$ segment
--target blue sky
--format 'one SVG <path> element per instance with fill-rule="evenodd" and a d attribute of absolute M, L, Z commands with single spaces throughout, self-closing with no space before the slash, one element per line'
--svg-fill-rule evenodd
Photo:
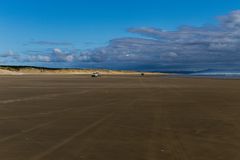
<path fill-rule="evenodd" d="M 178 32 L 182 31 L 177 31 L 180 26 L 189 26 L 202 27 L 202 31 L 207 29 L 202 26 L 211 25 L 219 26 L 219 20 L 215 17 L 229 15 L 240 8 L 240 1 L 212 0 L 201 0 L 197 1 L 189 0 L 143 0 L 139 1 L 135 0 L 123 0 L 119 1 L 107 0 L 38 0 L 0 0 L 0 64 L 26 64 L 58 67 L 63 65 L 67 67 L 103 67 L 121 69 L 148 69 L 157 70 L 165 67 L 162 66 L 178 66 L 181 62 L 168 59 L 167 62 L 162 55 L 166 50 L 155 48 L 159 55 L 152 54 L 153 59 L 159 58 L 164 59 L 156 62 L 148 60 L 143 54 L 149 54 L 142 46 L 134 50 L 140 51 L 133 56 L 136 58 L 118 60 L 118 56 L 124 53 L 131 51 L 124 42 L 132 43 L 136 46 L 136 40 L 141 41 L 154 38 L 145 33 L 151 28 L 157 30 L 169 31 L 173 30 Z M 190 59 L 184 59 L 193 63 L 186 66 L 181 65 L 183 69 L 193 69 L 202 64 L 206 65 L 204 61 L 198 61 Z M 216 65 L 212 62 L 208 62 L 206 68 L 213 66 L 212 68 L 223 68 L 225 64 L 230 63 L 230 60 L 226 61 L 221 60 Z M 112 48 L 119 48 L 120 43 L 125 46 L 125 50 L 121 49 L 115 55 L 107 52 L 112 52 Z M 179 55 L 169 50 L 170 55 Z M 130 38 L 134 39 L 134 42 L 129 42 Z M 111 64 L 114 60 L 119 63 Z M 234 64 L 232 68 L 238 68 Z M 133 30 L 127 31 L 130 27 Z M 141 64 L 137 63 L 142 60 Z M 126 54 L 128 58 L 130 54 Z M 110 61 L 103 60 L 104 58 Z"/>

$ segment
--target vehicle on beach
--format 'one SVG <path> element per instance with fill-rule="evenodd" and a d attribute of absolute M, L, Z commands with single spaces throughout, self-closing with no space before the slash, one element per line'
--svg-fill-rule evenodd
<path fill-rule="evenodd" d="M 101 77 L 100 73 L 99 72 L 95 72 L 90 76 L 93 77 Z"/>

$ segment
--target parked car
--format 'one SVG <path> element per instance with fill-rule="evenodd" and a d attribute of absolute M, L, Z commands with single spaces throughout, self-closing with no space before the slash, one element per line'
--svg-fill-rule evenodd
<path fill-rule="evenodd" d="M 101 75 L 97 72 L 95 72 L 90 76 L 95 77 L 100 77 Z"/>

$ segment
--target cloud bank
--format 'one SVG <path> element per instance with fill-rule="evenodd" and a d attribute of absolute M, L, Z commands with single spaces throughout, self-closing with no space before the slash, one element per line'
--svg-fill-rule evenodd
<path fill-rule="evenodd" d="M 23 61 L 48 62 L 63 62 L 80 66 L 83 65 L 91 64 L 90 67 L 101 66 L 107 68 L 132 69 L 147 70 L 193 70 L 213 68 L 220 69 L 226 68 L 233 69 L 240 69 L 240 10 L 238 10 L 217 18 L 219 22 L 217 25 L 207 25 L 199 27 L 187 26 L 182 26 L 173 31 L 168 31 L 157 28 L 145 27 L 128 29 L 128 32 L 139 35 L 144 38 L 120 38 L 111 40 L 107 46 L 90 50 L 74 53 L 73 51 L 65 52 L 57 48 L 53 49 L 50 53 L 30 55 L 22 59 Z M 0 57 L 5 57 L 8 55 L 0 55 Z M 10 53 L 9 56 L 13 56 Z"/>

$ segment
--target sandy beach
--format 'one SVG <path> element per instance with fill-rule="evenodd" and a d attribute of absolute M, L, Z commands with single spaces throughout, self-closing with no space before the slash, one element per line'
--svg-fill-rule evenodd
<path fill-rule="evenodd" d="M 11 76 L 0 76 L 0 86 L 1 90 L 0 99 L 0 157 L 4 160 L 74 160 L 78 159 L 105 160 L 124 160 L 128 159 L 135 160 L 144 159 L 153 160 L 157 159 L 172 160 L 191 160 L 240 159 L 240 120 L 239 116 L 240 112 L 240 80 L 205 79 L 189 78 L 171 78 L 163 76 L 104 76 L 100 78 L 93 78 L 89 76 L 69 75 L 29 75 Z"/>

